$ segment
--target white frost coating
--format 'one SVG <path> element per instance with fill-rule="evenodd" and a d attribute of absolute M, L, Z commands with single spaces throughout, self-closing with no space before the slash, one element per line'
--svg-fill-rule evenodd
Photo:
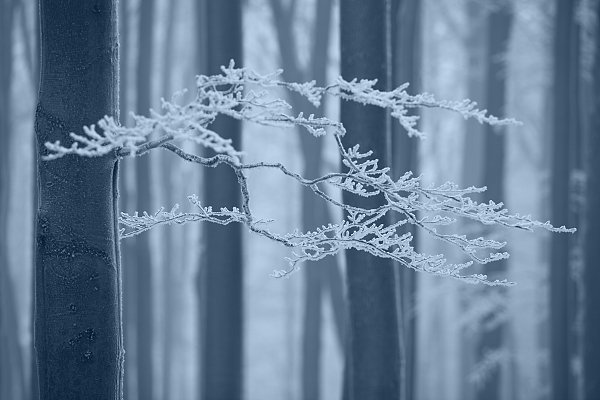
<path fill-rule="evenodd" d="M 462 189 L 450 182 L 437 186 L 424 186 L 420 177 L 414 177 L 410 171 L 395 181 L 389 174 L 390 168 L 380 167 L 370 151 L 361 152 L 358 145 L 351 148 L 344 147 L 341 138 L 345 133 L 344 125 L 328 118 L 290 114 L 291 106 L 283 100 L 272 96 L 273 89 L 281 88 L 298 93 L 317 106 L 325 95 L 388 109 L 411 136 L 424 137 L 416 128 L 418 117 L 408 114 L 409 108 L 426 107 L 446 109 L 487 124 L 498 125 L 519 123 L 511 119 L 499 119 L 476 107 L 476 103 L 466 100 L 457 102 L 441 101 L 428 94 L 409 95 L 406 91 L 407 83 L 391 91 L 374 90 L 375 80 L 345 81 L 340 77 L 335 84 L 319 88 L 314 81 L 306 83 L 289 83 L 277 79 L 281 72 L 263 76 L 245 68 L 235 68 L 233 61 L 218 75 L 197 77 L 197 97 L 186 106 L 162 100 L 162 114 L 151 111 L 149 117 L 134 116 L 135 125 L 129 128 L 118 125 L 111 117 L 104 117 L 96 126 L 84 127 L 84 135 L 71 133 L 73 144 L 66 148 L 58 142 L 45 144 L 50 153 L 44 158 L 49 160 L 72 154 L 83 156 L 99 156 L 114 152 L 120 157 L 139 155 L 160 147 L 176 154 L 185 160 L 208 167 L 226 164 L 236 173 L 242 196 L 242 208 L 214 210 L 201 204 L 197 196 L 188 196 L 194 211 L 180 212 L 178 204 L 168 212 L 161 208 L 156 214 L 121 214 L 121 238 L 137 235 L 158 225 L 196 221 L 206 221 L 225 225 L 234 222 L 243 224 L 252 231 L 293 249 L 286 268 L 272 273 L 276 277 L 286 276 L 297 269 L 300 262 L 317 260 L 350 248 L 365 251 L 375 256 L 392 259 L 413 270 L 489 285 L 512 285 L 506 280 L 489 281 L 484 274 L 463 275 L 464 269 L 475 263 L 483 264 L 507 258 L 509 253 L 499 251 L 506 243 L 480 237 L 470 238 L 464 235 L 439 233 L 435 227 L 454 225 L 458 217 L 471 219 L 487 225 L 493 224 L 528 230 L 540 228 L 555 232 L 572 232 L 576 230 L 537 221 L 528 216 L 508 213 L 501 203 L 477 203 L 468 196 L 487 189 L 472 187 Z M 345 171 L 330 173 L 315 179 L 307 179 L 278 163 L 244 163 L 242 153 L 233 147 L 231 142 L 209 128 L 219 114 L 259 124 L 287 128 L 301 126 L 316 137 L 329 133 L 334 136 Z M 267 230 L 268 220 L 256 219 L 249 206 L 250 196 L 245 172 L 255 169 L 275 169 L 307 187 L 324 200 L 345 210 L 347 216 L 341 223 L 324 225 L 314 231 L 279 234 Z M 411 245 L 412 235 L 401 231 L 406 224 L 415 225 L 436 238 L 457 247 L 471 259 L 467 263 L 449 264 L 444 256 L 418 253 Z M 384 200 L 378 208 L 368 209 L 342 204 L 326 194 L 327 184 L 358 196 L 381 196 Z M 186 152 L 172 143 L 179 139 L 191 140 L 215 152 L 214 157 L 203 157 Z"/>

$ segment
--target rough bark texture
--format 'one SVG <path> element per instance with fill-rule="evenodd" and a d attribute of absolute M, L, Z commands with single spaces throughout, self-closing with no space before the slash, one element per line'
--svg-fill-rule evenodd
<path fill-rule="evenodd" d="M 201 398 L 208 400 L 233 400 L 241 398 L 243 390 L 242 362 L 243 358 L 243 302 L 242 233 L 241 226 L 237 225 L 222 226 L 211 224 L 204 224 L 205 251 L 198 282 L 198 288 L 203 300 L 201 304 L 202 311 L 201 382 Z M 240 66 L 242 62 L 242 17 L 241 2 L 237 0 L 222 0 L 206 2 L 207 73 L 211 74 L 220 73 L 220 66 L 229 64 L 230 59 L 234 59 Z M 204 178 L 204 203 L 214 207 L 239 207 L 241 196 L 235 174 L 225 165 L 206 171 Z M 211 127 L 221 135 L 232 140 L 237 149 L 241 147 L 241 125 L 239 121 L 224 117 L 216 119 Z"/>
<path fill-rule="evenodd" d="M 569 209 L 569 179 L 571 163 L 570 156 L 570 143 L 571 125 L 573 121 L 571 111 L 567 104 L 571 98 L 571 91 L 578 72 L 573 70 L 569 57 L 574 17 L 574 0 L 557 0 L 554 42 L 554 93 L 552 161 L 551 207 L 551 220 L 555 226 L 568 225 Z M 573 393 L 573 381 L 570 369 L 570 333 L 568 309 L 569 287 L 569 235 L 552 235 L 550 282 L 550 303 L 551 371 L 552 393 L 554 400 L 562 400 L 570 398 Z"/>
<path fill-rule="evenodd" d="M 506 1 L 491 11 L 487 18 L 487 40 L 485 74 L 485 106 L 492 115 L 503 117 L 505 113 L 507 78 L 507 71 L 506 60 L 512 23 L 512 10 Z M 483 181 L 478 184 L 487 186 L 487 191 L 483 194 L 487 201 L 492 200 L 497 203 L 504 200 L 505 162 L 505 151 L 506 147 L 505 130 L 500 128 L 487 125 L 483 136 L 484 148 Z M 498 315 L 504 315 L 503 305 L 497 305 L 481 320 L 477 350 L 478 362 L 482 362 L 489 354 L 502 350 L 506 328 L 504 321 L 498 321 Z M 502 363 L 498 363 L 490 372 L 485 381 L 475 387 L 475 399 L 490 400 L 500 399 L 502 394 Z M 499 279 L 506 274 L 507 266 L 507 260 L 502 260 L 486 266 L 485 273 L 493 279 Z M 483 298 L 492 295 L 496 292 L 498 297 L 503 298 L 507 295 L 504 288 L 498 287 L 486 288 L 479 291 Z"/>
<path fill-rule="evenodd" d="M 394 269 L 390 261 L 374 257 L 364 252 L 347 251 L 347 279 L 350 329 L 348 351 L 346 359 L 346 383 L 345 394 L 349 400 L 388 399 L 398 398 L 400 394 L 400 361 Z M 386 55 L 388 44 L 387 19 L 390 3 L 385 0 L 379 0 L 366 2 L 361 0 L 348 0 L 341 2 L 341 72 L 344 79 L 361 78 L 378 79 L 378 87 L 383 90 L 389 86 L 389 61 Z M 347 130 L 344 140 L 346 147 L 360 144 L 363 151 L 368 149 L 374 152 L 373 157 L 379 159 L 383 166 L 389 162 L 387 155 L 390 149 L 390 140 L 386 112 L 382 109 L 345 102 L 341 103 L 341 119 Z M 377 207 L 382 199 L 375 198 L 360 198 L 344 193 L 344 202 L 368 208 Z"/>
<path fill-rule="evenodd" d="M 34 90 L 39 89 L 40 76 L 41 44 L 40 11 L 39 13 L 40 0 L 35 0 L 33 10 L 33 26 L 34 26 L 32 38 L 33 42 L 32 47 L 34 49 L 33 58 L 33 66 Z M 35 301 L 32 301 L 30 312 L 31 324 L 31 331 L 30 348 L 31 352 L 29 361 L 30 367 L 30 400 L 39 400 L 39 389 L 37 375 L 37 364 L 34 344 L 35 338 L 34 332 L 35 318 Z M 36 237 L 37 218 L 36 217 L 39 197 L 38 176 L 38 171 L 36 167 L 38 162 L 37 147 L 36 145 L 37 141 L 35 133 L 32 136 L 33 165 L 32 172 L 33 199 L 32 204 L 32 214 L 31 223 L 33 227 L 32 231 Z M 36 249 L 36 243 L 33 239 L 32 244 L 31 263 L 32 269 L 35 269 Z M 32 300 L 35 294 L 35 272 L 31 273 L 31 286 Z"/>
<path fill-rule="evenodd" d="M 586 226 L 584 234 L 585 257 L 584 284 L 584 304 L 585 310 L 583 338 L 583 368 L 584 400 L 591 400 L 600 398 L 600 315 L 598 311 L 600 306 L 600 292 L 598 288 L 600 284 L 600 270 L 598 266 L 598 255 L 595 250 L 600 242 L 600 202 L 600 99 L 600 30 L 598 30 L 595 39 L 595 57 L 593 67 L 593 101 L 590 115 L 591 121 L 588 137 L 586 143 L 587 192 L 586 197 Z M 596 4 L 596 16 L 600 19 L 600 3 Z"/>
<path fill-rule="evenodd" d="M 98 159 L 72 156 L 49 162 L 38 162 L 39 184 L 39 205 L 37 215 L 37 237 L 35 344 L 37 354 L 40 396 L 41 400 L 89 399 L 94 400 L 121 399 L 123 354 L 120 309 L 120 270 L 117 237 L 117 176 L 118 164 L 113 154 Z M 35 123 L 39 156 L 46 154 L 44 142 L 60 140 L 67 145 L 70 141 L 68 132 L 81 132 L 84 125 L 92 124 L 105 115 L 117 115 L 118 99 L 118 45 L 116 23 L 116 0 L 83 0 L 57 1 L 41 0 L 42 57 L 40 90 Z"/>

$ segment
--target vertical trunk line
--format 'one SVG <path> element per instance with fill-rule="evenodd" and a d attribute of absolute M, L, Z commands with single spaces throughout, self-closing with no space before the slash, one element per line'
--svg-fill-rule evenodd
<path fill-rule="evenodd" d="M 400 396 L 400 350 L 398 338 L 398 315 L 394 266 L 390 260 L 377 258 L 364 252 L 352 250 L 347 251 L 347 279 L 350 329 L 349 334 L 349 353 L 346 359 L 346 383 L 345 394 L 350 400 L 387 398 L 392 399 Z M 388 88 L 388 67 L 386 13 L 389 6 L 387 0 L 365 2 L 361 0 L 347 0 L 340 3 L 340 14 L 341 74 L 346 79 L 361 78 L 378 79 L 377 88 L 382 89 Z M 378 158 L 383 165 L 389 163 L 386 159 L 389 143 L 389 127 L 385 110 L 342 101 L 341 106 L 341 120 L 348 131 L 343 139 L 344 146 L 349 147 L 360 144 L 363 150 L 373 150 L 373 158 Z M 378 198 L 359 198 L 345 191 L 342 196 L 345 204 L 368 208 L 378 207 L 382 200 Z"/>

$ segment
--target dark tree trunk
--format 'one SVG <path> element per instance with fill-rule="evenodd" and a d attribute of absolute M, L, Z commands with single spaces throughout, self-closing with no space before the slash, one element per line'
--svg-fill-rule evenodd
<path fill-rule="evenodd" d="M 418 94 L 420 86 L 421 28 L 421 0 L 395 0 L 392 16 L 393 86 L 398 86 L 406 82 L 410 83 L 409 92 Z M 416 350 L 416 315 L 417 277 L 415 271 L 399 266 L 398 275 L 400 338 L 401 351 L 403 355 L 401 373 L 402 399 L 407 400 L 413 399 L 415 394 Z M 418 174 L 418 138 L 409 138 L 404 129 L 394 120 L 392 126 L 392 147 L 393 151 L 392 164 L 394 177 L 398 177 L 408 171 Z M 413 235 L 413 246 L 417 247 L 417 232 L 413 227 L 409 227 Z"/>
<path fill-rule="evenodd" d="M 353 250 L 347 252 L 347 280 L 350 324 L 348 354 L 346 358 L 346 393 L 349 400 L 394 399 L 400 396 L 400 353 L 399 349 L 394 265 L 388 260 L 377 258 L 366 253 Z M 388 30 L 391 4 L 385 0 L 379 0 L 366 2 L 361 0 L 347 0 L 340 3 L 341 47 L 341 72 L 344 79 L 361 78 L 378 79 L 378 89 L 389 88 L 390 61 L 387 55 L 389 46 Z M 361 145 L 363 151 L 371 150 L 383 166 L 389 163 L 390 140 L 388 118 L 384 110 L 342 101 L 341 108 L 341 119 L 347 130 L 343 140 L 346 146 Z M 344 193 L 343 198 L 345 203 L 371 208 L 380 206 L 380 198 L 360 198 Z"/>
<path fill-rule="evenodd" d="M 568 224 L 572 227 L 581 227 L 585 226 L 583 211 L 585 187 L 579 177 L 584 171 L 584 163 L 583 146 L 585 123 L 583 122 L 585 115 L 582 111 L 582 105 L 586 103 L 582 97 L 584 92 L 582 84 L 582 58 L 580 19 L 575 15 L 570 34 L 569 59 L 569 66 L 572 76 L 569 100 L 567 104 L 570 114 L 570 121 L 569 144 L 570 159 L 568 205 Z M 584 235 L 576 234 L 569 237 L 569 258 L 567 296 L 568 335 L 570 367 L 569 366 L 571 383 L 568 388 L 574 399 L 582 400 L 583 392 L 583 374 L 574 369 L 575 362 L 580 362 L 584 356 L 583 351 L 583 341 L 582 320 L 584 316 L 584 297 L 583 278 L 584 262 L 583 257 Z M 575 5 L 575 10 L 584 3 L 580 2 Z"/>
<path fill-rule="evenodd" d="M 487 40 L 485 105 L 490 114 L 502 117 L 506 114 L 507 63 L 506 61 L 512 24 L 512 9 L 508 2 L 503 2 L 503 5 L 496 8 L 487 16 Z M 485 125 L 484 144 L 485 159 L 483 180 L 488 189 L 483 196 L 498 203 L 504 199 L 504 171 L 506 142 L 505 137 L 505 129 L 496 126 Z M 506 265 L 500 261 L 490 265 L 497 267 L 499 273 L 504 273 Z"/>
<path fill-rule="evenodd" d="M 467 96 L 471 99 L 483 103 L 485 96 L 485 65 L 487 49 L 486 31 L 485 26 L 486 19 L 482 4 L 470 1 L 466 5 L 465 11 L 468 23 L 468 28 L 465 43 L 467 51 Z M 484 126 L 473 121 L 466 121 L 462 152 L 466 156 L 462 157 L 461 178 L 463 187 L 484 185 L 484 159 L 485 137 Z M 471 333 L 467 330 L 461 339 L 462 357 L 460 361 L 461 368 L 466 376 L 476 368 L 477 358 L 477 331 Z M 476 287 L 469 287 L 460 293 L 460 306 L 466 314 L 473 305 L 473 298 L 486 294 L 485 289 Z M 462 221 L 462 229 L 471 236 L 479 236 L 483 234 L 481 226 L 471 221 Z M 461 380 L 461 393 L 467 399 L 474 399 L 476 390 L 466 377 Z M 481 196 L 476 196 L 475 200 L 482 200 Z M 473 321 L 474 325 L 480 321 Z"/>
<path fill-rule="evenodd" d="M 506 60 L 512 23 L 512 10 L 508 2 L 504 2 L 489 13 L 487 17 L 487 32 L 485 96 L 485 106 L 492 115 L 501 116 L 505 115 L 507 76 Z M 505 152 L 506 146 L 505 129 L 487 125 L 483 136 L 484 146 L 483 180 L 478 184 L 487 186 L 487 190 L 484 194 L 487 200 L 492 200 L 497 203 L 503 201 L 504 197 L 505 165 Z M 482 320 L 480 324 L 480 336 L 477 346 L 478 362 L 483 362 L 488 355 L 503 350 L 506 326 L 503 321 L 498 321 L 498 315 L 504 315 L 503 305 L 497 305 Z M 502 363 L 498 363 L 491 371 L 482 384 L 476 386 L 475 399 L 490 400 L 500 399 L 502 394 Z M 493 279 L 499 279 L 506 274 L 507 267 L 506 259 L 487 265 L 484 272 Z M 506 297 L 506 291 L 501 287 L 485 288 L 485 292 L 480 292 L 482 296 L 490 296 L 494 291 L 498 292 L 498 297 L 502 298 Z"/>
<path fill-rule="evenodd" d="M 35 79 L 33 86 L 34 90 L 39 88 L 40 77 L 41 51 L 40 16 L 39 7 L 40 0 L 35 0 L 33 10 L 33 25 L 32 46 L 34 50 L 33 55 L 33 79 Z M 34 332 L 35 318 L 35 301 L 32 301 L 30 310 L 31 326 L 31 332 L 30 346 L 31 350 L 30 361 L 30 366 L 31 376 L 29 398 L 32 400 L 38 400 L 40 396 L 37 375 L 37 364 L 34 344 L 35 338 Z M 36 227 L 37 223 L 36 215 L 38 206 L 39 193 L 38 180 L 38 170 L 36 167 L 38 163 L 37 142 L 35 131 L 32 137 L 33 164 L 32 173 L 32 206 L 33 208 L 31 221 L 33 228 L 34 237 L 37 237 Z M 31 263 L 32 267 L 31 284 L 31 290 L 32 300 L 34 300 L 35 290 L 35 270 L 36 248 L 35 240 L 32 240 L 32 246 Z"/>
<path fill-rule="evenodd" d="M 554 93 L 552 161 L 551 206 L 551 219 L 554 225 L 569 225 L 569 182 L 571 166 L 570 135 L 574 133 L 572 129 L 573 115 L 568 105 L 572 99 L 572 90 L 576 84 L 578 71 L 573 70 L 570 55 L 574 25 L 574 13 L 575 5 L 573 0 L 557 0 L 554 42 Z M 552 393 L 554 400 L 561 400 L 572 398 L 574 388 L 570 362 L 571 358 L 569 304 L 569 290 L 571 286 L 569 274 L 569 246 L 570 238 L 566 235 L 552 235 L 550 281 L 550 307 L 551 371 Z"/>
<path fill-rule="evenodd" d="M 584 400 L 592 400 L 600 398 L 600 314 L 598 310 L 600 306 L 600 292 L 598 288 L 600 284 L 600 270 L 598 266 L 598 256 L 595 251 L 600 241 L 600 231 L 598 227 L 600 223 L 600 134 L 600 30 L 597 30 L 595 40 L 595 56 L 593 66 L 593 79 L 591 117 L 589 133 L 586 142 L 586 180 L 587 185 L 586 204 L 586 227 L 584 233 L 585 262 L 584 279 L 584 310 L 583 337 L 583 368 Z M 596 3 L 596 16 L 600 22 L 600 3 Z"/>
<path fill-rule="evenodd" d="M 239 225 L 222 226 L 211 224 L 204 224 L 205 252 L 198 283 L 198 290 L 202 300 L 201 306 L 202 310 L 201 383 L 201 398 L 209 400 L 233 400 L 241 398 L 243 391 L 242 361 L 243 357 L 243 302 L 242 231 Z M 206 1 L 206 9 L 207 69 L 208 74 L 220 73 L 220 66 L 229 64 L 230 59 L 234 59 L 240 66 L 242 62 L 242 17 L 241 2 L 237 0 Z M 225 166 L 220 166 L 213 170 L 206 171 L 204 178 L 204 203 L 214 207 L 239 207 L 240 201 L 239 185 L 233 172 Z M 241 146 L 241 125 L 239 121 L 220 116 L 214 123 L 211 128 L 223 136 L 232 140 L 237 149 Z"/>
<path fill-rule="evenodd" d="M 135 268 L 136 292 L 136 351 L 137 373 L 137 392 L 139 400 L 153 400 L 153 378 L 154 368 L 152 356 L 153 350 L 153 311 L 152 262 L 151 257 L 150 238 L 149 234 L 143 234 L 135 237 L 135 260 L 126 268 Z M 154 15 L 155 0 L 142 0 L 140 6 L 139 33 L 138 37 L 139 49 L 136 71 L 136 109 L 138 114 L 147 115 L 150 108 L 152 82 L 151 78 L 152 66 Z M 136 159 L 136 193 L 138 210 L 152 212 L 152 186 L 150 157 L 143 156 Z"/>
<path fill-rule="evenodd" d="M 40 185 L 37 232 L 35 345 L 37 353 L 40 396 L 42 400 L 88 399 L 106 400 L 120 400 L 122 393 L 123 356 L 120 305 L 120 275 L 117 221 L 117 161 L 113 155 L 96 158 L 69 156 L 51 162 L 39 161 L 38 168 Z M 105 115 L 118 115 L 118 50 L 116 1 L 108 0 L 49 1 L 41 0 L 42 61 L 39 100 L 36 112 L 36 128 L 39 156 L 46 154 L 44 142 L 60 140 L 68 145 L 70 132 L 81 132 L 84 125 L 92 124 Z"/>

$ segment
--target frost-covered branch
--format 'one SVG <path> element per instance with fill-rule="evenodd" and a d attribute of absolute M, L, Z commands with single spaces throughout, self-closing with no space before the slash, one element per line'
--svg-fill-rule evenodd
<path fill-rule="evenodd" d="M 359 145 L 347 149 L 341 141 L 346 129 L 340 122 L 312 115 L 292 114 L 290 105 L 283 100 L 272 96 L 273 89 L 283 89 L 301 94 L 317 107 L 325 95 L 388 109 L 411 136 L 424 137 L 416 127 L 418 116 L 408 114 L 409 108 L 428 107 L 448 110 L 483 123 L 498 125 L 518 123 L 514 120 L 496 118 L 477 108 L 475 103 L 468 100 L 457 102 L 441 101 L 428 94 L 411 95 L 406 92 L 407 84 L 390 91 L 381 91 L 374 88 L 375 80 L 347 81 L 340 78 L 332 85 L 320 87 L 313 83 L 288 83 L 279 79 L 280 72 L 268 75 L 260 75 L 246 68 L 235 68 L 233 62 L 227 67 L 222 67 L 223 74 L 197 77 L 197 95 L 193 101 L 184 105 L 162 100 L 163 113 L 151 112 L 150 117 L 134 116 L 133 127 L 121 127 L 110 117 L 104 117 L 96 126 L 84 127 L 84 135 L 71 133 L 73 143 L 68 148 L 57 142 L 46 144 L 49 160 L 72 154 L 83 156 L 100 156 L 114 152 L 120 157 L 138 155 L 160 147 L 170 151 L 187 161 L 211 168 L 224 163 L 236 173 L 242 196 L 241 208 L 213 210 L 212 206 L 202 205 L 196 196 L 189 196 L 193 211 L 181 213 L 177 205 L 168 212 L 163 209 L 153 214 L 121 214 L 122 238 L 142 233 L 157 225 L 203 221 L 221 224 L 241 223 L 254 232 L 293 249 L 286 268 L 273 273 L 279 278 L 293 272 L 301 262 L 316 260 L 353 248 L 396 261 L 414 270 L 490 285 L 511 285 L 506 280 L 490 282 L 484 274 L 463 275 L 464 269 L 475 263 L 484 264 L 509 257 L 507 252 L 499 252 L 506 244 L 490 239 L 438 232 L 437 227 L 453 225 L 460 216 L 488 225 L 493 224 L 527 230 L 540 228 L 555 232 L 571 232 L 575 230 L 536 221 L 529 216 L 508 213 L 501 203 L 478 203 L 469 197 L 486 189 L 473 187 L 462 189 L 451 183 L 435 186 L 426 186 L 409 172 L 396 179 L 391 178 L 388 167 L 381 167 L 370 151 L 361 152 Z M 299 126 L 315 136 L 333 134 L 344 168 L 344 172 L 333 172 L 314 179 L 307 179 L 278 163 L 244 163 L 242 153 L 209 127 L 219 114 L 258 124 L 286 128 Z M 325 225 L 312 231 L 277 234 L 268 229 L 268 220 L 258 219 L 252 214 L 246 172 L 258 169 L 275 169 L 308 188 L 324 200 L 344 210 L 347 217 L 339 223 Z M 412 234 L 402 231 L 405 224 L 413 224 L 436 238 L 458 248 L 471 258 L 467 263 L 451 264 L 441 255 L 427 255 L 416 252 L 412 246 Z M 326 186 L 333 186 L 357 196 L 380 196 L 383 200 L 379 207 L 369 209 L 341 203 L 327 194 Z M 174 144 L 179 140 L 191 140 L 213 151 L 215 156 L 203 157 L 187 152 Z"/>

